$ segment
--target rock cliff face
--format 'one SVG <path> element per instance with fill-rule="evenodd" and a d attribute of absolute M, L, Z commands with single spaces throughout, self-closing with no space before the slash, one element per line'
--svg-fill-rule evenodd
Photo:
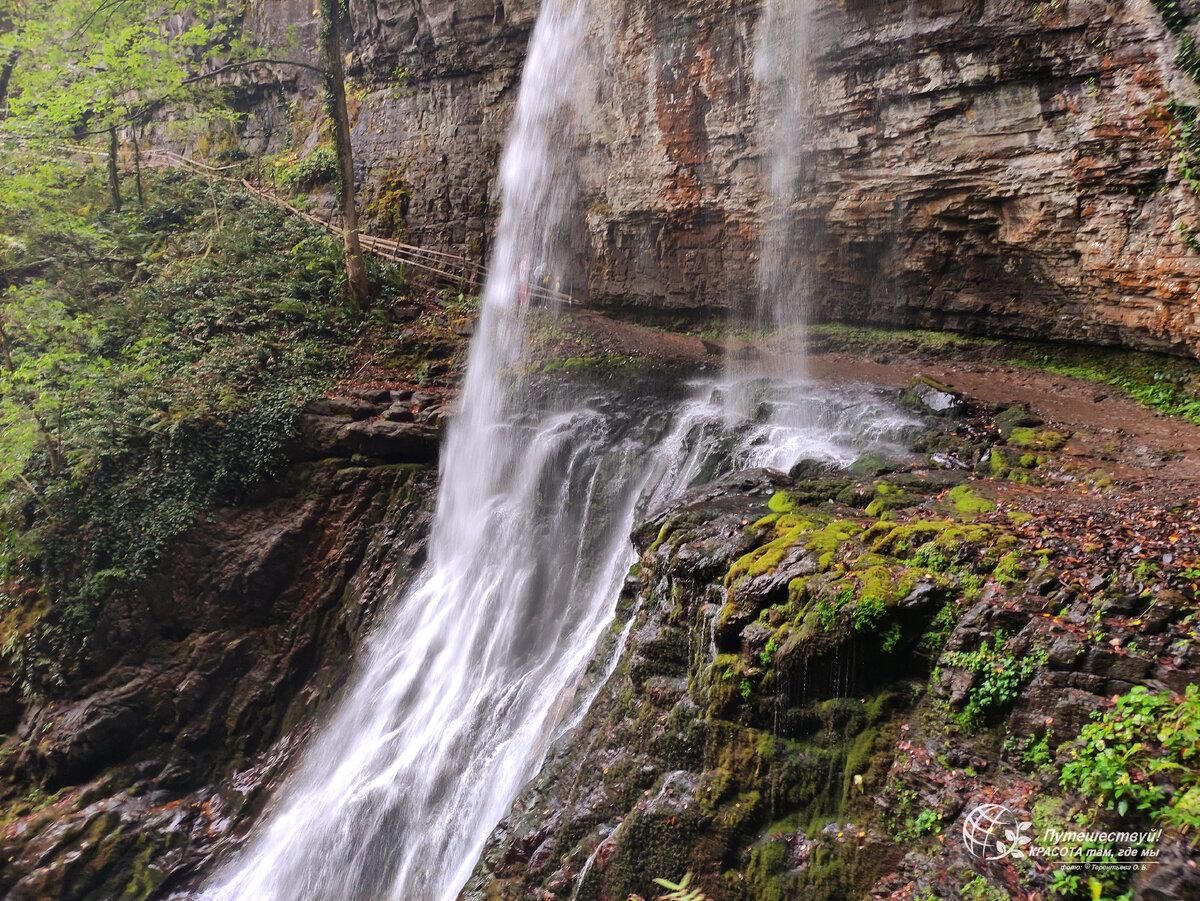
<path fill-rule="evenodd" d="M 167 563 L 136 595 L 100 611 L 86 657 L 55 664 L 67 678 L 30 696 L 19 693 L 10 673 L 0 670 L 0 725 L 10 737 L 0 749 L 0 896 L 10 899 L 152 897 L 176 889 L 229 844 L 262 802 L 263 791 L 301 748 L 314 714 L 341 683 L 378 605 L 402 585 L 422 558 L 435 474 L 430 465 L 437 439 L 426 424 L 382 419 L 401 406 L 409 419 L 428 417 L 418 401 L 392 404 L 345 398 L 322 402 L 304 416 L 294 464 L 269 491 L 239 507 L 216 510 L 182 539 Z"/>
<path fill-rule="evenodd" d="M 791 205 L 794 236 L 789 259 L 816 318 L 937 327 L 985 334 L 1048 337 L 1195 353 L 1200 344 L 1196 302 L 1200 256 L 1193 247 L 1200 209 L 1170 134 L 1196 100 L 1196 86 L 1176 67 L 1177 40 L 1150 1 L 1031 3 L 1020 0 L 917 0 L 871 3 L 844 0 L 817 4 L 811 26 L 811 125 L 794 150 L 803 164 Z M 583 193 L 576 284 L 585 283 L 596 304 L 649 313 L 744 309 L 752 298 L 764 207 L 760 183 L 768 131 L 760 119 L 760 92 L 752 76 L 761 4 L 739 0 L 680 0 L 648 6 L 609 0 L 595 5 L 593 57 L 579 62 L 593 96 L 580 164 Z M 355 135 L 368 212 L 416 242 L 484 255 L 495 208 L 495 169 L 537 3 L 488 0 L 353 3 L 355 76 L 362 86 Z M 270 42 L 294 21 L 312 29 L 307 5 L 275 2 L 256 7 L 257 26 Z M 316 115 L 315 91 L 293 82 L 302 99 L 299 130 Z M 273 101 L 260 105 L 255 137 L 281 119 Z"/>

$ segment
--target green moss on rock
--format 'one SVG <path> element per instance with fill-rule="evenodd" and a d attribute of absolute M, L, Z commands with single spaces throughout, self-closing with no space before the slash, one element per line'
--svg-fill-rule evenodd
<path fill-rule="evenodd" d="M 975 516 L 991 512 L 996 509 L 996 504 L 978 494 L 969 485 L 960 485 L 950 490 L 948 496 L 957 512 L 966 516 Z"/>

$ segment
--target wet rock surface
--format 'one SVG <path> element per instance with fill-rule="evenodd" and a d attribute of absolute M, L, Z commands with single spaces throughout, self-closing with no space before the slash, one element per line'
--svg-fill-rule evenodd
<path fill-rule="evenodd" d="M 787 268 L 806 273 L 813 314 L 820 318 L 1156 348 L 1194 354 L 1200 344 L 1194 313 L 1200 258 L 1180 228 L 1200 215 L 1171 135 L 1197 100 L 1197 87 L 1176 64 L 1178 41 L 1152 3 L 937 2 L 818 3 L 810 29 L 814 77 L 810 126 L 796 148 L 804 176 L 790 209 L 796 237 Z M 692 0 L 644 7 L 612 1 L 600 6 L 587 60 L 596 87 L 580 152 L 582 189 L 572 289 L 608 306 L 651 312 L 741 308 L 752 300 L 763 213 L 759 90 L 752 76 L 761 3 Z M 537 4 L 435 0 L 417 5 L 387 1 L 352 5 L 354 75 L 366 89 L 353 132 L 366 209 L 380 227 L 425 246 L 485 259 L 497 203 L 495 173 Z M 313 46 L 315 25 L 305 3 L 252 4 L 250 22 L 265 45 L 281 44 L 295 26 L 300 47 Z M 290 126 L 272 85 L 251 91 L 257 117 L 247 126 L 253 143 L 279 146 Z M 280 70 L 311 122 L 319 120 L 319 91 L 308 74 Z"/>

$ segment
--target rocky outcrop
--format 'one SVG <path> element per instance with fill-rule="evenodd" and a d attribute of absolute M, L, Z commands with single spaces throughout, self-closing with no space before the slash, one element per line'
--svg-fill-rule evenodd
<path fill-rule="evenodd" d="M 811 25 L 811 118 L 797 148 L 802 173 L 789 212 L 793 236 L 787 268 L 802 275 L 802 292 L 816 318 L 913 325 L 981 333 L 1196 350 L 1200 342 L 1194 323 L 1200 256 L 1187 244 L 1200 207 L 1184 179 L 1172 140 L 1170 102 L 1195 103 L 1196 86 L 1174 66 L 1175 40 L 1148 1 L 1094 6 L 1000 2 L 820 4 Z M 616 172 L 595 189 L 613 212 L 592 214 L 593 294 L 609 304 L 658 306 L 733 305 L 746 302 L 761 232 L 759 182 L 764 163 L 754 88 L 747 80 L 754 45 L 749 11 L 693 2 L 684 8 L 629 15 L 622 36 L 637 35 L 640 78 L 609 81 L 606 126 L 628 140 L 615 142 Z M 659 104 L 648 111 L 626 81 L 650 85 Z"/>
<path fill-rule="evenodd" d="M 96 618 L 86 659 L 70 662 L 67 684 L 47 685 L 35 696 L 8 685 L 2 712 L 13 728 L 0 751 L 0 896 L 12 899 L 153 897 L 177 888 L 237 837 L 235 831 L 258 809 L 265 787 L 291 760 L 321 704 L 338 690 L 377 608 L 400 589 L 421 561 L 434 481 L 438 397 L 369 392 L 363 397 L 334 398 L 311 405 L 292 465 L 276 484 L 242 506 L 213 510 L 176 545 L 168 561 L 134 596 L 110 600 Z M 409 422 L 389 422 L 380 415 L 397 407 Z"/>
<path fill-rule="evenodd" d="M 787 218 L 792 236 L 786 268 L 800 274 L 800 293 L 817 318 L 1113 344 L 1195 353 L 1200 344 L 1195 301 L 1200 284 L 1199 205 L 1188 183 L 1189 164 L 1173 138 L 1197 100 L 1196 86 L 1175 64 L 1178 40 L 1150 0 L 1098 4 L 963 0 L 861 3 L 818 3 L 807 32 L 813 72 L 810 121 L 794 147 L 801 173 Z M 762 6 L 737 0 L 680 0 L 646 7 L 610 0 L 596 5 L 590 58 L 578 61 L 589 102 L 580 159 L 582 194 L 574 285 L 587 284 L 593 302 L 645 315 L 748 308 L 753 299 L 764 212 L 761 183 L 769 132 L 753 70 Z M 537 3 L 489 0 L 380 1 L 353 5 L 355 76 L 363 88 L 354 133 L 368 214 L 417 243 L 485 258 L 497 199 L 495 172 Z M 276 146 L 288 127 L 303 132 L 320 116 L 314 87 L 291 75 L 299 112 L 288 124 L 274 95 L 260 98 L 247 135 Z M 251 20 L 268 43 L 299 23 L 301 47 L 313 23 L 303 3 L 256 4 Z"/>
<path fill-rule="evenodd" d="M 639 562 L 630 573 L 602 659 L 619 642 L 620 661 L 581 726 L 563 738 L 490 839 L 463 898 L 615 901 L 661 894 L 651 880 L 692 874 L 691 884 L 713 899 L 973 898 L 1046 896 L 1054 867 L 974 858 L 961 838 L 965 819 L 980 804 L 1000 804 L 1041 830 L 1071 823 L 1147 829 L 1151 813 L 1107 811 L 1062 770 L 1079 756 L 1081 730 L 1117 696 L 1140 690 L 1183 693 L 1197 677 L 1200 649 L 1187 634 L 1196 599 L 1189 569 L 1156 564 L 1196 528 L 1194 513 L 1165 509 L 1108 486 L 1094 503 L 1086 497 L 1106 476 L 1079 468 L 1079 457 L 1045 450 L 1066 440 L 1065 433 L 1009 423 L 1029 413 L 1012 409 L 1002 438 L 992 415 L 945 427 L 916 445 L 924 464 L 867 460 L 852 473 L 792 479 L 767 471 L 748 472 L 686 496 L 637 527 Z M 1200 888 L 1185 835 L 1168 828 L 1146 873 L 1101 872 L 1101 890 L 1132 887 L 1136 898 L 1192 895 Z M 928 464 L 950 458 L 970 462 L 976 471 Z M 1007 469 L 1020 446 L 1038 449 Z M 1175 800 L 1186 806 L 1190 767 Z M 1192 728 L 1200 728 L 1200 707 L 1192 703 Z M 1149 519 L 1130 519 L 1134 506 Z"/>

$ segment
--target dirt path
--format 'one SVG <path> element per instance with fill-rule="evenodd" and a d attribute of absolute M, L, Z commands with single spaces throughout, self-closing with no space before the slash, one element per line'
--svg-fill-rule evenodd
<path fill-rule="evenodd" d="M 910 360 L 894 363 L 878 363 L 852 354 L 827 354 L 810 358 L 810 370 L 816 378 L 853 379 L 902 388 L 914 375 L 924 374 L 963 393 L 970 399 L 992 403 L 1020 403 L 1048 422 L 1070 429 L 1076 436 L 1066 450 L 1079 457 L 1091 457 L 1105 463 L 1124 479 L 1134 479 L 1138 470 L 1148 479 L 1171 479 L 1200 484 L 1200 428 L 1180 419 L 1168 418 L 1117 394 L 1108 386 L 1038 370 L 963 361 L 934 361 Z"/>

